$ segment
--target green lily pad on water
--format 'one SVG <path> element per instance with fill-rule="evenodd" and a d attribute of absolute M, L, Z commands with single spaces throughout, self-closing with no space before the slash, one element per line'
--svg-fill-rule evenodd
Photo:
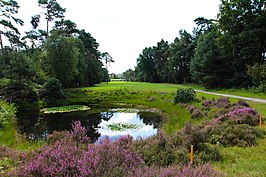
<path fill-rule="evenodd" d="M 45 108 L 40 111 L 44 113 L 46 114 L 59 113 L 64 113 L 78 111 L 83 111 L 91 109 L 87 106 L 83 105 L 68 105 L 70 106 L 65 106 L 55 107 Z"/>
<path fill-rule="evenodd" d="M 128 124 L 129 123 L 124 123 L 120 122 L 122 123 L 117 123 L 107 124 L 108 129 L 112 130 L 113 131 L 123 131 L 131 129 L 131 130 L 134 129 L 139 129 L 143 127 L 144 126 L 132 123 Z"/>

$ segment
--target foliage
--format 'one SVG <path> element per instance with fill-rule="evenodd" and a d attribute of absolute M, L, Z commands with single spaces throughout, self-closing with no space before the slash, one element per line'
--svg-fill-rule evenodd
<path fill-rule="evenodd" d="M 46 61 L 47 71 L 49 73 L 51 73 L 51 76 L 54 77 L 59 80 L 62 84 L 63 88 L 67 87 L 72 85 L 72 82 L 77 74 L 77 67 L 79 52 L 79 50 L 76 44 L 76 39 L 73 37 L 66 37 L 61 34 L 59 34 L 59 31 L 54 31 L 47 41 L 46 45 L 47 57 Z"/>
<path fill-rule="evenodd" d="M 10 79 L 10 81 L 7 87 L 5 87 L 5 91 L 4 96 L 6 100 L 17 102 L 35 102 L 39 99 L 38 98 L 36 91 L 35 86 L 33 83 L 33 79 L 36 75 L 36 71 L 30 58 L 24 54 L 22 53 L 18 53 L 15 55 L 12 54 L 11 51 L 7 52 L 6 50 L 6 54 L 8 54 L 6 58 L 6 63 L 4 73 L 6 78 Z"/>
<path fill-rule="evenodd" d="M 47 114 L 56 113 L 63 113 L 67 112 L 80 111 L 89 110 L 89 107 L 88 106 L 80 105 L 71 105 L 67 106 L 55 107 L 45 108 L 41 110 L 41 111 Z"/>
<path fill-rule="evenodd" d="M 6 101 L 0 99 L 0 127 L 4 126 L 9 123 L 14 122 L 16 117 L 16 109 L 14 105 L 14 104 L 7 103 Z"/>
<path fill-rule="evenodd" d="M 247 74 L 252 77 L 253 84 L 260 89 L 261 92 L 266 92 L 266 64 L 264 63 L 265 64 L 260 64 L 256 63 L 255 65 L 248 67 L 248 69 Z"/>
<path fill-rule="evenodd" d="M 69 176 L 124 176 L 128 174 L 135 174 L 136 169 L 137 169 L 144 165 L 142 159 L 136 154 L 129 151 L 128 148 L 133 138 L 127 137 L 121 137 L 117 142 L 112 142 L 108 139 L 103 140 L 97 144 L 89 144 L 86 146 L 80 146 L 88 141 L 77 141 L 77 136 L 79 140 L 85 139 L 87 140 L 85 129 L 80 127 L 80 123 L 75 122 L 73 126 L 73 131 L 66 133 L 63 139 L 59 139 L 53 144 L 44 148 L 41 152 L 34 156 L 24 163 L 15 171 L 11 172 L 11 175 L 26 176 L 36 175 L 41 176 L 56 176 L 60 175 Z"/>
<path fill-rule="evenodd" d="M 246 124 L 231 124 L 227 122 L 218 125 L 214 125 L 209 132 L 211 136 L 209 140 L 212 143 L 217 143 L 221 144 L 225 146 L 236 146 L 243 147 L 252 146 L 256 145 L 256 140 L 264 135 L 261 131 L 254 127 L 250 126 Z"/>
<path fill-rule="evenodd" d="M 219 47 L 216 40 L 215 34 L 211 32 L 209 32 L 204 34 L 199 37 L 195 54 L 194 58 L 191 61 L 190 68 L 190 72 L 194 81 L 194 82 L 202 84 L 208 88 L 215 88 L 223 86 L 225 86 L 225 82 L 227 70 L 228 69 L 227 64 L 228 63 L 224 62 L 219 50 Z"/>
<path fill-rule="evenodd" d="M 195 110 L 202 111 L 206 108 L 206 103 L 209 109 L 217 110 L 209 113 L 208 117 L 212 117 L 210 121 L 206 116 L 207 121 L 203 121 L 200 125 L 194 125 L 188 124 L 181 130 L 181 134 L 184 130 L 185 132 L 183 136 L 188 136 L 189 143 L 186 145 L 193 144 L 200 144 L 203 142 L 215 144 L 219 144 L 225 146 L 238 146 L 243 147 L 256 145 L 257 138 L 263 137 L 263 132 L 254 127 L 259 124 L 259 117 L 258 112 L 254 109 L 246 106 L 250 106 L 242 101 L 238 101 L 236 104 L 232 105 L 227 98 L 220 98 L 215 101 L 206 100 L 202 103 L 202 107 L 196 108 L 191 113 L 191 118 L 195 118 L 193 114 Z"/>
<path fill-rule="evenodd" d="M 130 123 L 113 123 L 111 124 L 107 124 L 108 129 L 112 130 L 113 131 L 124 131 L 130 129 L 140 129 L 141 127 L 140 125 L 132 123 L 128 124 Z"/>
<path fill-rule="evenodd" d="M 53 78 L 49 78 L 44 84 L 40 90 L 39 92 L 40 98 L 45 100 L 47 101 L 51 101 L 57 99 L 63 98 L 64 96 L 64 95 L 61 84 L 58 79 Z"/>
<path fill-rule="evenodd" d="M 184 89 L 180 88 L 182 89 L 178 89 L 176 92 L 175 98 L 174 99 L 174 103 L 186 103 L 190 102 L 194 100 L 196 96 L 196 92 L 192 88 Z"/>

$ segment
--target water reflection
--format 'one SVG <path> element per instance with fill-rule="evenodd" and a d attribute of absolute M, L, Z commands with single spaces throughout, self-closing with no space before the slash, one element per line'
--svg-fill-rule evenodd
<path fill-rule="evenodd" d="M 38 111 L 33 111 L 29 112 L 21 112 L 17 115 L 18 119 L 17 120 L 18 128 L 20 133 L 24 134 L 32 140 L 37 139 L 42 139 L 46 137 L 54 131 L 58 131 L 71 130 L 71 126 L 74 121 L 81 121 L 82 126 L 86 127 L 87 135 L 91 138 L 92 142 L 96 142 L 98 139 L 102 139 L 104 136 L 109 136 L 113 141 L 122 135 L 126 135 L 128 134 L 134 137 L 135 139 L 139 137 L 144 138 L 156 134 L 158 129 L 161 118 L 158 114 L 150 114 L 146 112 L 141 113 L 133 113 L 111 112 L 105 111 L 98 113 L 91 113 L 88 111 L 73 112 L 69 113 L 49 114 L 43 114 Z M 108 129 L 107 125 L 114 123 L 118 123 L 120 122 L 131 124 L 135 124 L 139 125 L 139 129 L 131 129 L 123 131 L 113 131 Z"/>
<path fill-rule="evenodd" d="M 113 116 L 108 120 L 102 120 L 102 121 L 99 125 L 100 129 L 99 127 L 97 130 L 101 135 L 98 140 L 104 139 L 108 135 L 111 141 L 118 139 L 121 136 L 130 135 L 135 139 L 139 138 L 143 138 L 144 139 L 157 133 L 157 129 L 156 127 L 155 129 L 153 125 L 144 124 L 143 119 L 141 119 L 139 114 L 135 113 L 113 113 Z M 122 125 L 134 125 L 133 128 L 119 130 L 110 128 L 110 125 L 121 125 L 118 123 L 122 123 Z"/>

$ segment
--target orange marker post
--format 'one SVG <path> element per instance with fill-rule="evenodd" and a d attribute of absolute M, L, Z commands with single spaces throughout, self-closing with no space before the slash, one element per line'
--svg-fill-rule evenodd
<path fill-rule="evenodd" d="M 193 156 L 194 150 L 193 145 L 191 145 L 190 152 L 190 164 L 194 163 L 193 162 Z"/>
<path fill-rule="evenodd" d="M 260 114 L 260 128 L 262 128 L 262 116 Z"/>

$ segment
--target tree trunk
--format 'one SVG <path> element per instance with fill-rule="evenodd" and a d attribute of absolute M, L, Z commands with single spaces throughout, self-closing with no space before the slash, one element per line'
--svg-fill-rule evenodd
<path fill-rule="evenodd" d="M 46 38 L 47 40 L 48 38 L 49 26 L 49 20 L 47 20 L 47 26 L 46 33 L 47 31 Z"/>
<path fill-rule="evenodd" d="M 4 66 L 6 63 L 4 53 L 4 48 L 2 40 L 2 36 L 0 33 L 0 43 L 2 52 L 3 64 Z"/>

